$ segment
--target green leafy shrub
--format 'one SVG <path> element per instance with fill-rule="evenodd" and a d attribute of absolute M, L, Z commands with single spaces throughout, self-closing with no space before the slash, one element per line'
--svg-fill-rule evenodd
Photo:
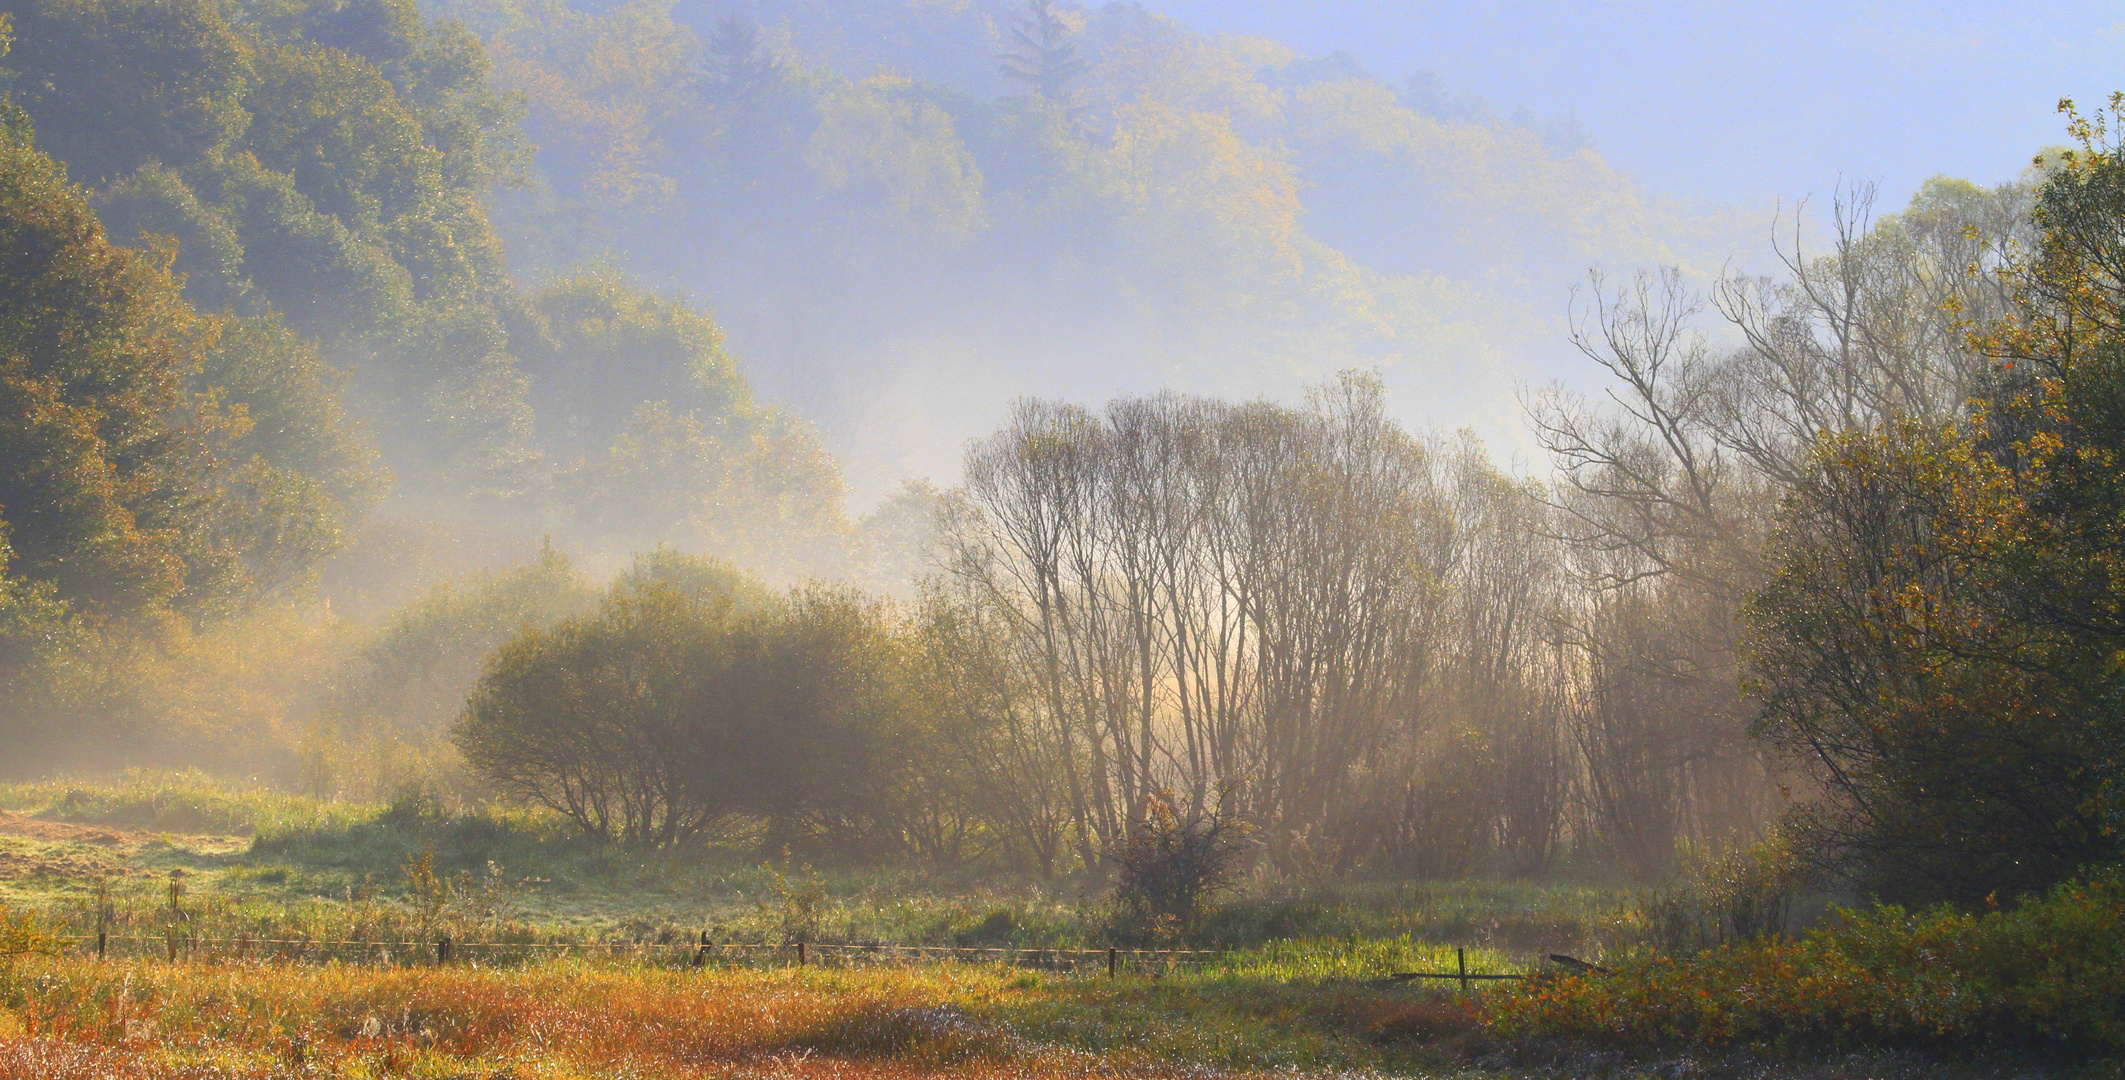
<path fill-rule="evenodd" d="M 17 959 L 25 955 L 50 952 L 56 947 L 56 941 L 38 918 L 32 913 L 22 911 L 0 904 L 0 973 L 9 970 Z"/>

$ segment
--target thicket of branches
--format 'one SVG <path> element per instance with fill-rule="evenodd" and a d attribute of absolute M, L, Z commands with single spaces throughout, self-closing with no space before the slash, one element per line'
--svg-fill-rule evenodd
<path fill-rule="evenodd" d="M 1501 843 L 1540 863 L 1562 833 L 1563 805 L 1540 785 L 1510 793 L 1471 772 L 1523 769 L 1523 757 L 1558 758 L 1555 721 L 1529 718 L 1558 705 L 1540 665 L 1554 598 L 1530 495 L 1492 470 L 1472 444 L 1425 445 L 1386 419 L 1377 381 L 1353 376 L 1314 391 L 1304 408 L 1228 403 L 1170 395 L 1114 402 L 1103 415 L 1049 403 L 1022 403 L 1006 428 L 969 452 L 966 487 L 950 522 L 940 599 L 979 612 L 1010 661 L 993 669 L 1014 709 L 1011 774 L 1040 785 L 1051 805 L 1017 841 L 1026 850 L 1090 860 L 1139 831 L 1167 788 L 1188 812 L 1233 812 L 1259 825 L 1269 858 L 1294 867 L 1347 866 L 1375 856 L 1449 872 L 1466 870 Z"/>

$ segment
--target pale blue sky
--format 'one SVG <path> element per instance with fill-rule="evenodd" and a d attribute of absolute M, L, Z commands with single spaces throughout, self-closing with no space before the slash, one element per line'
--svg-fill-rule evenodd
<path fill-rule="evenodd" d="M 1258 33 L 1310 52 L 1348 50 L 1377 75 L 1397 81 L 1414 68 L 1430 68 L 1446 89 L 1481 94 L 1504 114 L 1520 104 L 1545 117 L 1574 113 L 1602 156 L 1660 193 L 1689 200 L 1744 202 L 1827 194 L 1844 176 L 1877 179 L 1888 207 L 1899 203 L 1926 177 L 1940 172 L 1992 183 L 2014 176 L 2037 148 L 2064 140 L 2055 102 L 2069 94 L 2086 107 L 2125 87 L 2125 3 L 1821 2 L 1718 4 L 1560 0 L 1523 4 L 1389 0 L 1159 0 L 1148 5 L 1204 32 Z"/>

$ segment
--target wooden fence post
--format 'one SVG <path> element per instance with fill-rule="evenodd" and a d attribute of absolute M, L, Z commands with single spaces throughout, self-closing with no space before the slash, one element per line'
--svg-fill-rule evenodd
<path fill-rule="evenodd" d="M 102 961 L 106 958 L 107 936 L 107 932 L 100 927 L 97 934 L 96 947 L 96 955 L 98 960 Z"/>
<path fill-rule="evenodd" d="M 800 940 L 796 944 L 798 966 L 802 967 L 806 965 L 806 943 Z"/>
<path fill-rule="evenodd" d="M 1107 973 L 1109 978 L 1115 977 L 1117 970 L 1118 950 L 1111 946 L 1107 951 Z"/>
<path fill-rule="evenodd" d="M 706 956 L 710 947 L 710 940 L 708 932 L 704 930 L 700 933 L 699 945 L 691 963 L 692 968 L 698 969 L 704 966 Z"/>
<path fill-rule="evenodd" d="M 436 947 L 437 965 L 447 965 L 450 959 L 451 941 L 448 935 L 442 935 L 437 942 Z"/>
<path fill-rule="evenodd" d="M 1457 947 L 1457 966 L 1459 974 L 1459 984 L 1462 992 L 1466 993 L 1469 988 L 1465 951 L 1464 947 Z"/>

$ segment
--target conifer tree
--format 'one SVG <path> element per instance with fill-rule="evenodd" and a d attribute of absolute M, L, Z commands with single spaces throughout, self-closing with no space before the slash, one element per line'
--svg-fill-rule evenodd
<path fill-rule="evenodd" d="M 1051 0 L 1029 0 L 1026 14 L 1013 20 L 1011 37 L 1016 49 L 1001 56 L 1000 72 L 1008 78 L 1023 83 L 1038 97 L 1054 105 L 1068 108 L 1072 82 L 1088 71 L 1088 65 L 1077 54 L 1075 45 L 1070 42 L 1072 28 L 1055 9 Z"/>

